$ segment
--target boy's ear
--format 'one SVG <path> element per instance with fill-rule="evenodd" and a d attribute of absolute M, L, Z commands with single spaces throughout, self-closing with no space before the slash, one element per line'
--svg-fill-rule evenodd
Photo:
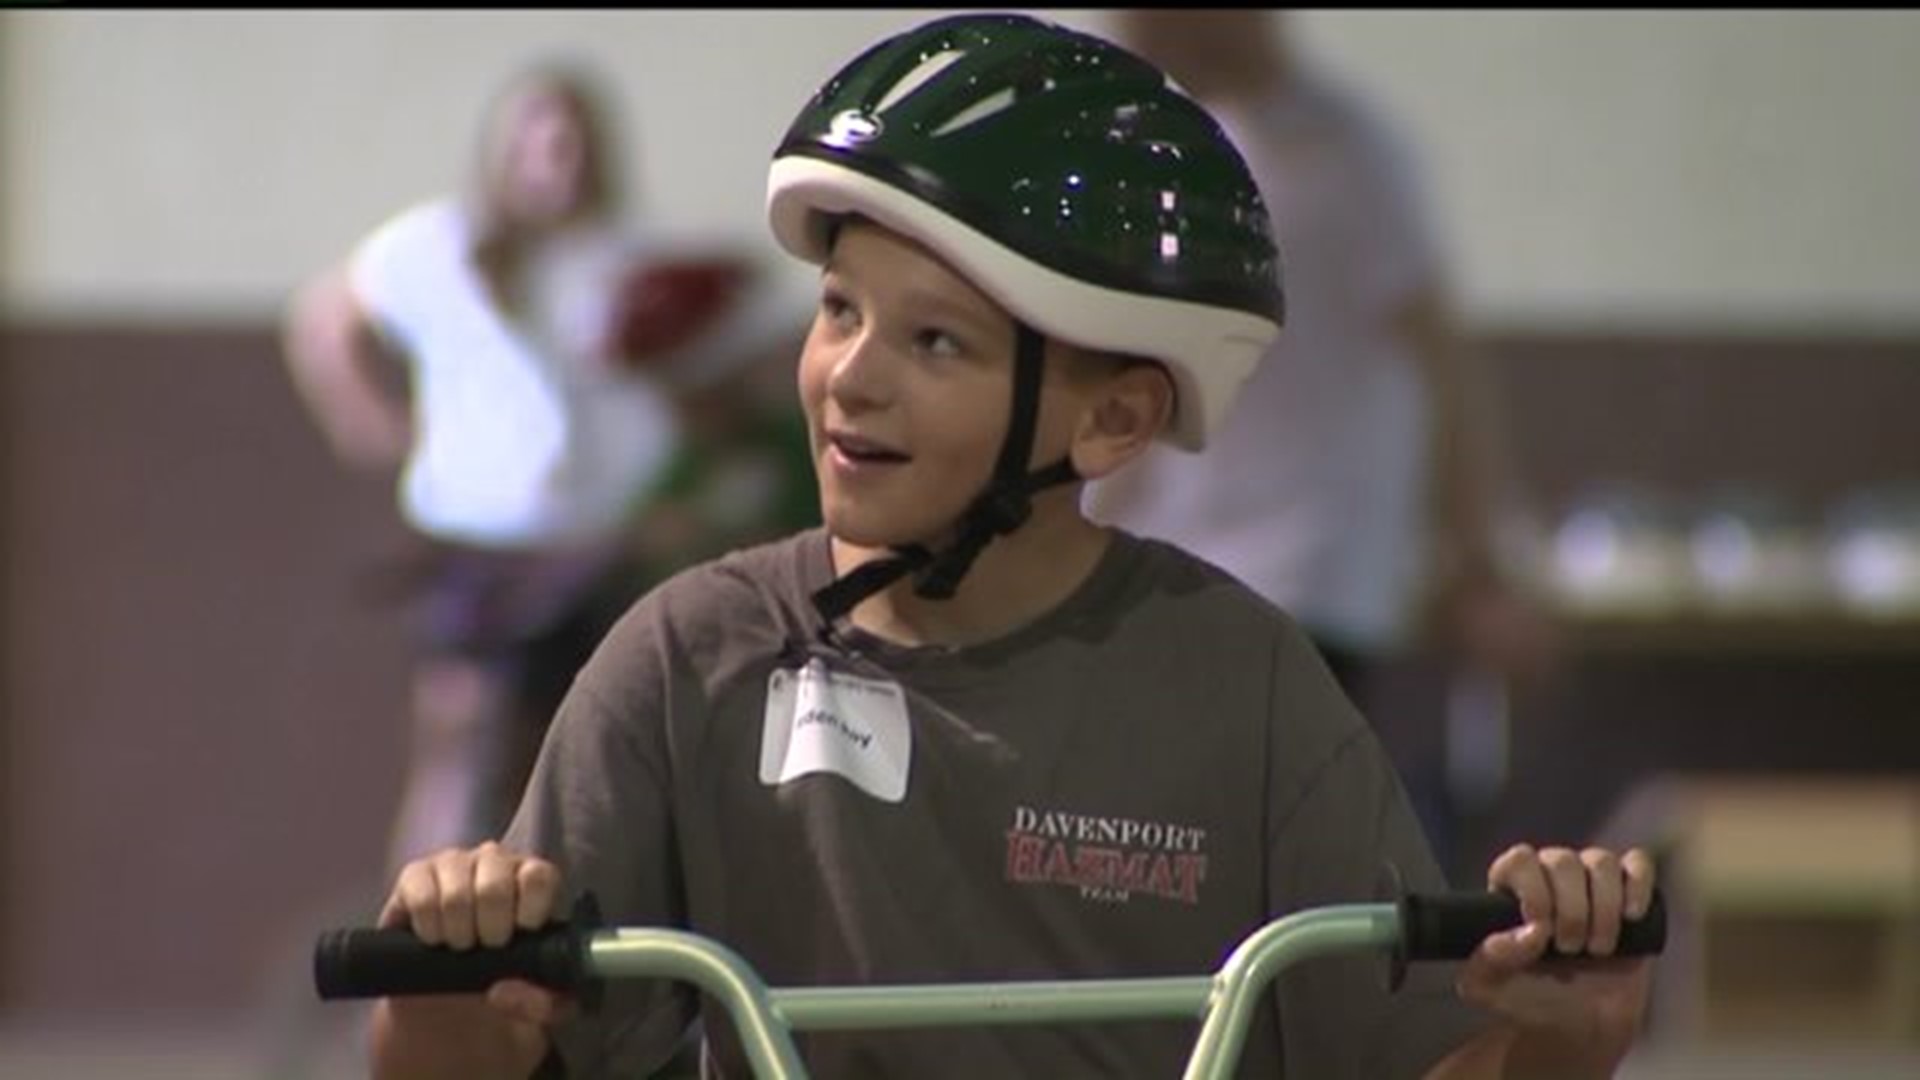
<path fill-rule="evenodd" d="M 1137 363 L 1106 376 L 1090 392 L 1070 452 L 1077 474 L 1088 480 L 1103 478 L 1147 451 L 1171 421 L 1175 397 L 1172 381 L 1165 369 L 1156 363 Z"/>

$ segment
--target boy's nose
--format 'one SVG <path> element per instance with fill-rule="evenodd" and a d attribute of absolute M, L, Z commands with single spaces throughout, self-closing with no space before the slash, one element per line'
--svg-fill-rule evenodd
<path fill-rule="evenodd" d="M 843 410 L 872 409 L 888 404 L 893 396 L 884 350 L 869 332 L 864 332 L 845 344 L 830 370 L 827 389 L 829 394 Z"/>

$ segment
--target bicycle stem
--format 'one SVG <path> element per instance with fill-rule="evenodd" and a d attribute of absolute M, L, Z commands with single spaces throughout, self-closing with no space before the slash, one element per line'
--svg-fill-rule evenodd
<path fill-rule="evenodd" d="M 1272 922 L 1242 941 L 1212 979 L 1213 988 L 1202 1029 L 1189 1059 L 1183 1080 L 1212 1080 L 1229 1076 L 1238 1061 L 1254 1008 L 1267 985 L 1286 967 L 1316 956 L 1371 947 L 1392 947 L 1401 937 L 1401 921 L 1397 905 L 1389 903 L 1335 905 L 1302 911 Z"/>

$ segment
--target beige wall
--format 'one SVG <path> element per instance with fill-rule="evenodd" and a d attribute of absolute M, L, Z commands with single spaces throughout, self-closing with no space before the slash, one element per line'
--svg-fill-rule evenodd
<path fill-rule="evenodd" d="M 555 49 L 605 61 L 627 96 L 646 154 L 633 147 L 633 171 L 655 209 L 684 223 L 758 230 L 763 159 L 801 98 L 857 44 L 936 11 L 83 12 L 41 10 L 3 14 L 4 241 L 0 261 L 16 311 L 256 319 L 290 283 L 398 203 L 453 181 L 483 96 L 523 59 Z M 1394 107 L 1426 156 L 1472 310 L 1493 322 L 1850 329 L 1920 322 L 1920 219 L 1908 201 L 1920 184 L 1920 15 L 1898 11 L 1831 13 L 1783 11 L 1335 12 L 1299 16 L 1306 42 Z M 1097 29 L 1099 11 L 1052 13 Z"/>
<path fill-rule="evenodd" d="M 214 315 L 248 321 L 271 307 L 290 285 L 399 205 L 461 180 L 483 103 L 524 62 L 555 53 L 596 60 L 622 95 L 631 133 L 624 159 L 634 193 L 666 219 L 696 227 L 736 228 L 759 239 L 767 155 L 805 98 L 856 46 L 937 12 L 339 11 L 28 12 L 4 14 L 5 110 L 8 238 L 4 262 L 16 310 L 89 316 L 104 310 L 191 321 Z"/>
<path fill-rule="evenodd" d="M 1313 40 L 1398 110 L 1433 164 L 1476 308 L 1529 321 L 1567 317 L 1606 328 L 1732 324 L 1803 333 L 1913 327 L 1920 318 L 1920 217 L 1911 207 L 1920 185 L 1920 14 L 1906 12 L 1711 11 L 1349 12 L 1309 17 Z"/>

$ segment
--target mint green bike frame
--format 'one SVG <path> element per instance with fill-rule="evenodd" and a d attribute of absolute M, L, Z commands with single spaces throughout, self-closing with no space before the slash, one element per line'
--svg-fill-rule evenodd
<path fill-rule="evenodd" d="M 1401 918 L 1395 903 L 1357 903 L 1312 908 L 1275 920 L 1246 938 L 1213 975 L 1082 980 L 920 984 L 774 989 L 737 953 L 710 938 L 688 932 L 651 928 L 597 930 L 587 941 L 587 966 L 600 978 L 669 978 L 691 983 L 725 1006 L 736 1026 L 746 1056 L 758 1080 L 808 1080 L 791 1036 L 793 1031 L 1178 1018 L 1201 1018 L 1202 1026 L 1183 1075 L 1184 1080 L 1223 1080 L 1236 1067 L 1257 1000 L 1280 971 L 1304 959 L 1331 953 L 1392 949 L 1401 938 Z"/>

